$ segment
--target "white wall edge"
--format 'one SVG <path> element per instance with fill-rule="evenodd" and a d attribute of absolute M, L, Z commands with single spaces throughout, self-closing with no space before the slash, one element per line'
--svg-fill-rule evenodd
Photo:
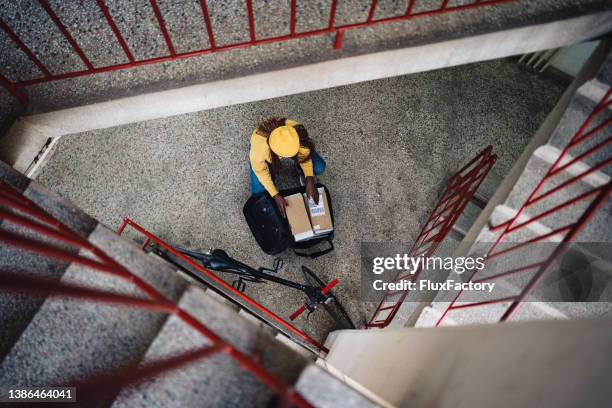
<path fill-rule="evenodd" d="M 612 11 L 575 18 L 420 46 L 344 58 L 303 66 L 145 94 L 46 113 L 21 117 L 1 142 L 12 157 L 8 157 L 9 164 L 30 177 L 34 177 L 49 158 L 53 148 L 41 153 L 35 166 L 33 161 L 49 138 L 57 138 L 67 135 L 222 107 L 390 77 L 426 71 L 469 63 L 494 59 L 552 48 L 562 47 L 596 37 L 612 30 Z M 15 152 L 14 145 L 23 146 L 21 150 Z"/>

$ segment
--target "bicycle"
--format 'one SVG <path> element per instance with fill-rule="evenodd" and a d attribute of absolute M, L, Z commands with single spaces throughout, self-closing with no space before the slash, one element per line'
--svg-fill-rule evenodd
<path fill-rule="evenodd" d="M 307 310 L 307 319 L 321 306 L 330 316 L 336 324 L 336 329 L 355 329 L 354 325 L 344 308 L 338 301 L 336 297 L 331 291 L 339 282 L 336 278 L 326 285 L 316 275 L 312 270 L 302 264 L 301 270 L 305 284 L 282 278 L 274 275 L 282 268 L 283 262 L 281 258 L 275 258 L 272 268 L 260 267 L 256 269 L 231 257 L 223 249 L 212 249 L 207 252 L 198 252 L 180 247 L 174 248 L 184 255 L 200 263 L 206 268 L 215 271 L 237 275 L 236 279 L 232 283 L 232 287 L 240 292 L 244 292 L 247 282 L 254 283 L 260 283 L 271 282 L 303 292 L 307 297 L 306 302 L 288 318 L 292 321 Z M 168 251 L 158 246 L 153 246 L 153 252 L 176 266 L 193 278 L 207 284 L 200 274 L 195 273 L 184 266 Z"/>

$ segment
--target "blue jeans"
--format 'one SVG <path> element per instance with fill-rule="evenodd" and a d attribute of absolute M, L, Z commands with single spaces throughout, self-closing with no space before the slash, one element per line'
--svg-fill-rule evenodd
<path fill-rule="evenodd" d="M 265 192 L 266 191 L 264 187 L 260 182 L 254 172 L 249 161 L 250 184 L 251 192 L 252 196 L 253 195 Z M 324 172 L 326 168 L 326 162 L 319 156 L 317 152 L 313 152 L 311 157 L 313 164 L 313 170 L 314 174 L 318 176 Z M 270 172 L 271 170 L 271 165 L 268 165 Z"/>

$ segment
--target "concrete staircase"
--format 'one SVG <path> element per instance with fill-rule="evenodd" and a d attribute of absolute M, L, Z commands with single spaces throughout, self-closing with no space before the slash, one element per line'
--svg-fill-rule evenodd
<path fill-rule="evenodd" d="M 571 283 L 565 282 L 560 267 L 553 268 L 512 317 L 513 320 L 556 319 L 611 316 L 612 309 L 612 264 L 606 243 L 612 242 L 612 203 L 608 200 L 577 238 L 576 242 L 557 264 L 570 264 L 574 258 L 588 266 L 583 275 L 591 289 L 590 293 L 582 293 L 578 296 Z M 606 93 L 612 83 L 612 53 L 604 62 L 596 76 L 579 88 L 545 145 L 535 150 L 503 203 L 495 206 L 487 224 L 480 232 L 468 252 L 472 256 L 479 256 L 485 253 L 504 229 L 495 230 L 490 227 L 500 225 L 514 218 L 520 208 Z M 592 195 L 513 232 L 504 237 L 498 249 L 504 249 L 548 233 L 576 221 L 596 197 Z M 609 185 L 612 171 L 608 163 L 576 182 L 571 184 L 528 208 L 514 224 L 517 225 L 584 193 L 599 187 Z M 530 251 L 521 251 L 489 261 L 486 268 L 478 273 L 477 278 L 490 276 L 542 260 L 557 247 L 562 235 L 556 234 L 537 246 L 530 245 Z M 595 153 L 584 157 L 561 171 L 545 183 L 539 194 L 545 193 L 582 173 L 610 160 L 612 156 L 612 148 L 606 146 Z M 451 312 L 442 323 L 448 325 L 493 322 L 498 321 L 509 303 L 499 303 Z M 498 284 L 491 296 L 479 301 L 517 294 L 533 276 L 534 269 L 503 279 L 497 279 Z M 424 309 L 416 324 L 417 327 L 433 327 L 456 294 L 439 293 L 432 305 Z M 591 139 L 574 147 L 559 165 L 568 163 L 597 145 L 612 137 L 612 126 L 602 127 Z M 593 120 L 586 131 L 594 129 L 612 119 L 612 112 L 609 107 Z M 459 301 L 469 302 L 476 301 L 463 294 Z M 569 287 L 570 291 L 563 291 L 562 287 Z"/>
<path fill-rule="evenodd" d="M 76 210 L 72 205 L 55 194 L 49 192 L 37 183 L 31 182 L 4 163 L 0 162 L 0 179 L 23 194 L 23 195 L 46 209 L 59 220 L 71 228 L 84 235 L 88 234 L 95 228 L 96 222 L 81 212 Z M 0 360 L 4 357 L 43 303 L 42 299 L 19 296 L 4 293 L 0 293 L 0 346 Z M 14 248 L 4 245 L 0 245 L 0 272 L 17 272 L 48 279 L 60 279 L 69 265 L 63 262 L 24 253 Z M 13 232 L 20 232 L 27 236 L 33 236 L 22 228 L 0 219 L 0 228 Z"/>
<path fill-rule="evenodd" d="M 1 341 L 0 386 L 48 386 L 60 384 L 73 384 L 96 375 L 106 374 L 205 346 L 207 341 L 175 316 L 136 309 L 56 297 L 35 299 L 4 292 L 0 295 L 0 313 L 3 330 Z M 176 273 L 176 269 L 158 257 L 145 253 L 136 244 L 124 239 L 86 215 L 72 204 L 19 174 L 0 161 L 0 180 L 21 192 L 33 202 L 66 224 L 134 274 L 152 284 L 156 289 L 240 351 L 255 358 L 267 372 L 289 385 L 315 406 L 336 406 L 349 400 L 352 406 L 368 407 L 376 405 L 358 392 L 314 363 L 314 355 L 298 351 L 277 339 L 275 330 L 246 316 L 226 300 L 210 290 L 192 285 Z M 97 406 L 129 407 L 140 406 L 178 407 L 215 406 L 272 406 L 279 401 L 276 395 L 226 354 L 222 353 L 215 356 L 147 380 L 96 403 Z M 29 252 L 19 251 L 3 243 L 0 249 L 0 273 L 21 273 L 131 296 L 140 294 L 130 282 L 71 263 L 51 262 Z M 19 232 L 6 219 L 0 226 L 4 230 Z"/>

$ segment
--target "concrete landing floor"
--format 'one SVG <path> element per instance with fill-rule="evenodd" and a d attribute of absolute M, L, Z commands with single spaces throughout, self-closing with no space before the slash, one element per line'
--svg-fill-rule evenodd
<path fill-rule="evenodd" d="M 566 83 L 545 78 L 516 65 L 515 60 L 500 60 L 381 80 L 189 114 L 67 136 L 60 140 L 56 152 L 38 177 L 41 182 L 71 200 L 105 224 L 116 229 L 126 215 L 167 241 L 196 249 L 223 248 L 232 256 L 253 266 L 270 266 L 273 260 L 259 249 L 243 218 L 242 207 L 249 196 L 247 157 L 249 137 L 257 122 L 271 115 L 294 118 L 306 126 L 329 167 L 320 180 L 327 185 L 332 195 L 336 219 L 335 252 L 316 260 L 303 259 L 286 252 L 283 277 L 300 279 L 299 264 L 308 265 L 326 281 L 336 276 L 341 281 L 335 292 L 358 326 L 366 320 L 368 304 L 360 302 L 360 242 L 400 241 L 410 245 L 448 176 L 489 143 L 500 157 L 493 177 L 503 178 L 562 93 Z M 285 318 L 305 300 L 302 294 L 273 284 L 257 285 L 247 285 L 247 293 Z M 329 319 L 320 311 L 307 320 L 299 317 L 296 325 L 322 341 L 331 328 Z"/>

